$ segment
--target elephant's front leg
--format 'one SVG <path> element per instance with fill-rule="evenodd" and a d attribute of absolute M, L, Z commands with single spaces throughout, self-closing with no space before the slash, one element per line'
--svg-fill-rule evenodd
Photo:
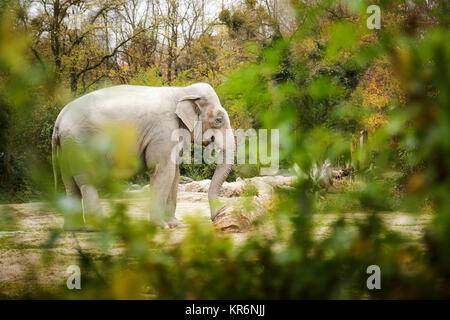
<path fill-rule="evenodd" d="M 178 227 L 179 226 L 183 224 L 175 217 L 178 187 L 179 175 L 179 166 L 177 165 L 175 169 L 175 176 L 172 183 L 172 187 L 167 202 L 167 208 L 168 224 L 170 228 Z"/>
<path fill-rule="evenodd" d="M 173 215 L 170 211 L 173 209 L 167 205 L 169 201 L 169 196 L 171 195 L 173 188 L 173 183 L 176 173 L 176 165 L 169 161 L 165 162 L 160 162 L 156 165 L 154 173 L 150 176 L 150 184 L 152 192 L 152 201 L 149 219 L 159 225 L 165 228 L 170 227 L 169 221 Z"/>

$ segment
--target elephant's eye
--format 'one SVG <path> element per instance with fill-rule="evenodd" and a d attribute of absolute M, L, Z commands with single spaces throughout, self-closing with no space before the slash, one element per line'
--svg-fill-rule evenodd
<path fill-rule="evenodd" d="M 215 119 L 215 123 L 217 124 L 221 124 L 222 122 L 222 117 L 219 117 Z"/>

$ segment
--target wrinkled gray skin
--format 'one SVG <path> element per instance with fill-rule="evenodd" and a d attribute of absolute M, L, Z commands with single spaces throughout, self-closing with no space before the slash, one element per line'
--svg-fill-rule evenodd
<path fill-rule="evenodd" d="M 137 154 L 144 162 L 147 167 L 155 168 L 150 178 L 150 184 L 155 193 L 156 205 L 151 207 L 163 209 L 163 215 L 150 212 L 150 219 L 164 227 L 175 227 L 180 224 L 175 217 L 179 166 L 170 159 L 172 150 L 177 143 L 170 138 L 174 129 L 187 128 L 191 134 L 191 139 L 194 140 L 194 121 L 200 120 L 202 124 L 203 145 L 214 142 L 220 151 L 218 156 L 234 160 L 235 147 L 231 129 L 230 120 L 217 95 L 212 87 L 205 83 L 197 83 L 186 87 L 154 87 L 123 85 L 98 90 L 81 97 L 66 105 L 57 118 L 53 132 L 52 143 L 54 173 L 56 186 L 56 155 L 60 152 L 64 153 L 64 147 L 66 143 L 81 141 L 93 135 L 103 126 L 108 123 L 133 125 L 138 130 Z M 93 214 L 101 214 L 98 192 L 95 187 L 89 184 L 89 179 L 82 172 L 71 177 L 62 168 L 61 173 L 67 195 L 81 197 L 83 201 L 83 217 L 79 221 L 86 221 L 86 216 Z M 221 209 L 216 200 L 221 186 L 231 170 L 232 164 L 228 163 L 218 164 L 212 179 L 208 195 L 210 202 L 212 221 Z M 225 139 L 234 143 L 225 143 L 214 137 L 218 130 Z M 82 228 L 86 225 L 69 228 L 75 229 Z"/>

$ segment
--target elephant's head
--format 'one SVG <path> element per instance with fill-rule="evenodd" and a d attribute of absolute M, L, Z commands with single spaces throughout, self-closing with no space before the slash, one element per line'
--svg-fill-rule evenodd
<path fill-rule="evenodd" d="M 219 151 L 216 169 L 212 178 L 208 194 L 211 211 L 211 219 L 213 220 L 221 209 L 217 199 L 221 186 L 229 174 L 234 162 L 235 148 L 235 142 L 228 114 L 222 106 L 218 97 L 213 88 L 209 85 L 205 83 L 197 83 L 182 89 L 184 94 L 178 102 L 176 109 L 176 113 L 191 133 L 194 142 L 206 145 L 214 143 L 220 151 Z M 199 128 L 200 124 L 201 130 Z"/>

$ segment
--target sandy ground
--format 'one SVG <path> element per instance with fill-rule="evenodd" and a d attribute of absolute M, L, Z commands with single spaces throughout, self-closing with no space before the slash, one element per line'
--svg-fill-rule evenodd
<path fill-rule="evenodd" d="M 17 218 L 18 225 L 5 231 L 0 229 L 0 298 L 8 298 L 23 297 L 28 292 L 32 292 L 32 286 L 37 285 L 44 289 L 48 288 L 63 287 L 68 276 L 66 272 L 68 266 L 76 263 L 78 255 L 77 244 L 86 250 L 90 250 L 90 242 L 97 233 L 76 233 L 76 238 L 70 233 L 64 233 L 51 248 L 47 247 L 50 229 L 61 229 L 63 224 L 63 217 L 48 208 L 42 203 L 26 203 L 24 204 L 13 204 L 0 206 L 0 214 L 4 214 L 6 209 Z M 178 196 L 176 215 L 180 221 L 187 222 L 187 217 L 192 215 L 197 217 L 206 224 L 210 224 L 209 207 L 206 193 L 198 192 L 180 192 Z M 381 216 L 393 230 L 409 233 L 418 239 L 421 235 L 424 227 L 430 219 L 430 215 L 413 216 L 401 213 L 386 213 Z M 135 219 L 141 219 L 145 221 L 147 214 L 148 198 L 139 192 L 132 192 L 128 198 L 115 201 L 125 201 L 129 203 L 129 214 Z M 328 231 L 328 226 L 338 218 L 338 214 L 316 214 L 316 237 L 323 237 Z M 169 237 L 169 244 L 182 240 L 187 227 L 178 228 L 164 231 Z M 359 213 L 344 214 L 347 221 L 354 221 L 364 218 L 367 214 Z M 237 242 L 242 241 L 249 233 L 242 232 L 229 234 Z M 52 264 L 46 262 L 46 257 L 51 257 Z M 103 204 L 106 210 L 108 205 L 105 200 Z M 237 201 L 236 197 L 225 201 Z M 115 252 L 120 255 L 119 246 Z"/>

